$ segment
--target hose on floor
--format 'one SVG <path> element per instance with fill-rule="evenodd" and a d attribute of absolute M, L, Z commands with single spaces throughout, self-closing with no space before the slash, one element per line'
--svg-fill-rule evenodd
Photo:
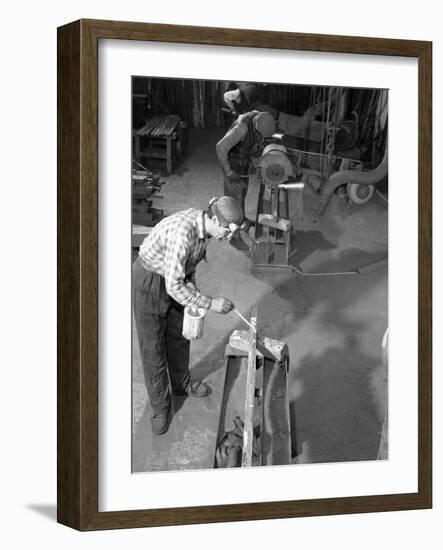
<path fill-rule="evenodd" d="M 303 272 L 295 267 L 293 266 L 288 266 L 299 275 L 304 276 L 334 276 L 351 275 L 355 275 L 360 273 L 357 271 L 334 272 L 316 273 L 309 273 Z"/>

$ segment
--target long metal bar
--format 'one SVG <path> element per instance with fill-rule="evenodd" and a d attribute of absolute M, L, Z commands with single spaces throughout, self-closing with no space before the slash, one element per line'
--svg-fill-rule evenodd
<path fill-rule="evenodd" d="M 256 327 L 247 320 L 235 307 L 233 311 L 248 325 L 251 329 L 255 331 L 256 329 Z"/>
<path fill-rule="evenodd" d="M 250 338 L 249 345 L 246 386 L 246 395 L 244 419 L 243 445 L 242 460 L 242 467 L 250 467 L 252 464 L 253 438 L 253 418 L 255 398 L 255 382 L 256 360 L 256 352 L 257 334 L 256 330 L 257 318 L 257 308 L 253 307 L 251 314 L 251 324 L 253 328 L 250 329 L 249 338 Z"/>

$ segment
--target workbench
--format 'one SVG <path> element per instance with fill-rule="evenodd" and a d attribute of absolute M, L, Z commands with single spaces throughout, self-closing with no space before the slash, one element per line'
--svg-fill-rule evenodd
<path fill-rule="evenodd" d="M 155 160 L 165 161 L 165 167 L 167 175 L 171 174 L 174 166 L 182 157 L 186 148 L 187 142 L 187 128 L 185 124 L 178 115 L 157 115 L 146 120 L 144 126 L 134 132 L 134 157 L 138 162 L 142 162 L 142 159 Z"/>

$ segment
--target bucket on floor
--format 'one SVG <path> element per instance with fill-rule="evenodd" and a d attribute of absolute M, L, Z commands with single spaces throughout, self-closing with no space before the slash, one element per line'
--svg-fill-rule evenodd
<path fill-rule="evenodd" d="M 207 310 L 203 308 L 189 307 L 185 307 L 184 313 L 183 326 L 182 333 L 185 338 L 189 340 L 193 340 L 199 338 L 203 335 L 204 322 L 204 318 Z"/>

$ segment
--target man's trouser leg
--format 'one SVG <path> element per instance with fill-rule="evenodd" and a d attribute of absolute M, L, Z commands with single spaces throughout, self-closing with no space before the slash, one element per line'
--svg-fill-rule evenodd
<path fill-rule="evenodd" d="M 158 275 L 145 270 L 137 258 L 133 267 L 133 308 L 146 387 L 154 414 L 166 412 L 170 406 L 171 399 L 169 387 L 169 381 L 167 365 L 167 343 L 166 339 L 167 327 L 167 314 L 169 306 L 169 298 L 164 289 L 164 279 Z"/>
<path fill-rule="evenodd" d="M 249 177 L 243 177 L 234 182 L 230 181 L 228 177 L 224 174 L 224 194 L 230 196 L 237 200 L 241 205 L 244 214 L 246 217 L 245 210 L 245 200 L 248 189 L 249 181 Z M 230 243 L 231 245 L 240 250 L 248 250 L 251 246 L 241 238 L 240 230 L 237 230 L 232 236 Z M 248 176 L 248 166 L 244 167 L 239 167 L 237 172 L 239 175 Z"/>
<path fill-rule="evenodd" d="M 237 200 L 241 205 L 244 213 L 245 210 L 245 200 L 248 188 L 249 181 L 248 177 L 243 177 L 235 181 L 230 181 L 228 177 L 224 173 L 224 194 L 233 198 Z M 239 174 L 239 175 L 247 176 L 247 169 L 245 174 Z"/>
<path fill-rule="evenodd" d="M 166 336 L 167 354 L 168 369 L 173 393 L 181 394 L 185 392 L 189 383 L 189 370 L 190 342 L 182 336 L 184 308 L 174 300 L 171 300 L 171 304 L 168 311 Z"/>

